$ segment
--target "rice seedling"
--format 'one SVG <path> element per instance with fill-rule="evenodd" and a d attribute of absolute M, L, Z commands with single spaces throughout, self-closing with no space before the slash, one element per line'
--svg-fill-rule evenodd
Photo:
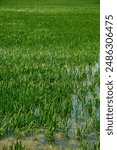
<path fill-rule="evenodd" d="M 12 143 L 9 147 L 8 149 L 5 145 L 2 150 L 27 150 L 24 148 L 26 147 L 22 145 L 21 141 L 17 141 L 16 143 Z"/>

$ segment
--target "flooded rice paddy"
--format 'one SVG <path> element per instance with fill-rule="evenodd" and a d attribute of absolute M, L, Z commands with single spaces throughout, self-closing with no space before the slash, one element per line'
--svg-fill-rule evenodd
<path fill-rule="evenodd" d="M 100 122 L 100 118 L 99 81 L 99 72 L 100 68 L 99 63 L 99 15 L 99 0 L 18 0 L 2 0 L 0 3 L 0 150 L 51 150 L 72 150 L 99 150 Z"/>

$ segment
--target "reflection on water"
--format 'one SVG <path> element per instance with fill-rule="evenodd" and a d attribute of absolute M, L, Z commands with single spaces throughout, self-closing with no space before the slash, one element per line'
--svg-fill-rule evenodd
<path fill-rule="evenodd" d="M 93 80 L 95 75 L 99 70 L 99 67 L 100 69 L 99 63 L 95 63 L 95 64 L 92 68 L 92 74 Z"/>
<path fill-rule="evenodd" d="M 99 72 L 99 63 L 95 63 L 95 65 L 90 69 L 91 68 L 87 65 L 86 64 L 85 71 L 86 75 L 86 79 L 83 83 L 84 88 L 87 87 L 87 90 L 85 94 L 84 95 L 83 99 L 79 99 L 79 95 L 77 94 L 72 95 L 71 99 L 72 101 L 72 111 L 71 115 L 70 128 L 68 132 L 70 138 L 75 138 L 76 136 L 77 130 L 79 127 L 82 131 L 82 128 L 85 128 L 85 126 L 88 126 L 92 120 L 96 122 L 97 124 L 97 119 L 98 121 L 100 116 L 99 101 L 97 105 L 96 98 L 100 99 L 99 98 L 99 85 L 97 84 L 94 85 L 94 82 L 96 74 Z M 98 140 L 98 136 L 97 133 L 92 131 L 86 138 L 89 140 Z M 94 88 L 93 92 L 91 88 L 92 85 Z M 91 69 L 91 73 L 90 71 Z"/>
<path fill-rule="evenodd" d="M 35 108 L 34 112 L 34 116 L 38 117 L 40 114 L 40 109 L 39 108 Z"/>

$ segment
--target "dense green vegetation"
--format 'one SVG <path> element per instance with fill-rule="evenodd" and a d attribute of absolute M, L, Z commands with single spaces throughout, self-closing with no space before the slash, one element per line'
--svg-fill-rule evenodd
<path fill-rule="evenodd" d="M 97 138 L 99 135 L 99 4 L 98 0 L 17 0 L 1 0 L 0 3 L 0 76 L 0 136 L 2 137 L 12 135 L 19 137 L 25 136 L 30 133 L 41 132 L 45 135 L 48 141 L 54 141 L 54 135 L 59 132 L 62 132 L 66 137 L 71 138 L 71 131 L 73 127 L 73 124 L 76 124 L 75 131 L 75 138 L 82 140 L 89 139 L 89 137 L 94 132 Z"/>

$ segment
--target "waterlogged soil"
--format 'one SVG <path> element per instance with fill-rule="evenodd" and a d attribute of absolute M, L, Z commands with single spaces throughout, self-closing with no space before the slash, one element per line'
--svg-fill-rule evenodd
<path fill-rule="evenodd" d="M 75 138 L 71 139 L 65 138 L 63 134 L 59 133 L 57 133 L 54 137 L 54 142 L 50 144 L 47 140 L 45 136 L 43 135 L 45 134 L 40 134 L 36 135 L 33 137 L 27 137 L 20 139 L 21 142 L 24 147 L 28 150 L 57 150 L 68 149 L 72 149 L 76 150 L 80 146 L 79 144 L 80 142 Z M 3 150 L 4 147 L 9 149 L 9 148 L 12 144 L 16 143 L 17 139 L 14 137 L 10 137 L 2 139 L 0 141 L 0 150 Z M 87 138 L 89 139 L 85 139 L 83 140 L 87 140 L 92 144 L 97 142 L 97 140 L 99 140 L 95 133 L 91 135 Z"/>

